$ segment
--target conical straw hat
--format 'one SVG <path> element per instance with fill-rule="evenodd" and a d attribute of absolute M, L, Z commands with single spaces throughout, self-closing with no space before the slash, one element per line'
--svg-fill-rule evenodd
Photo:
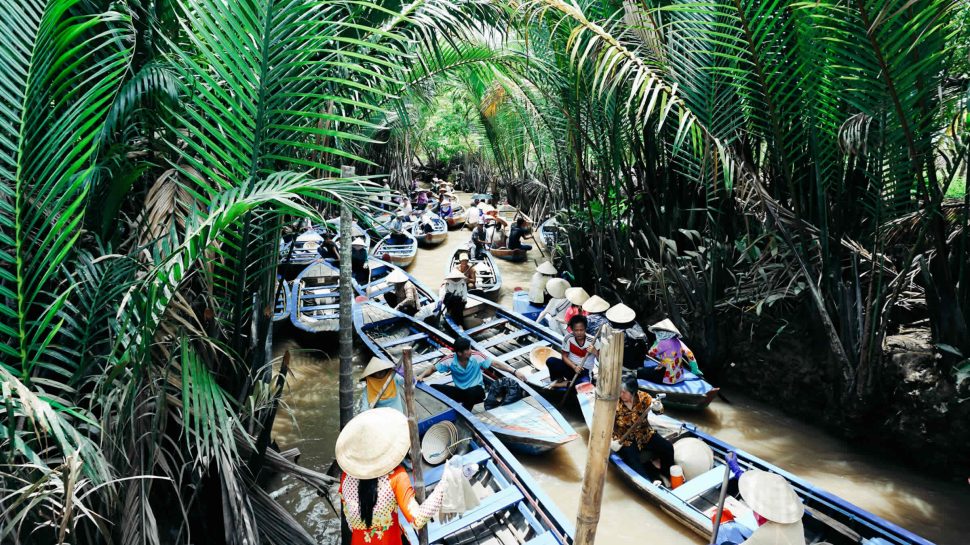
<path fill-rule="evenodd" d="M 583 287 L 570 287 L 565 292 L 565 297 L 571 304 L 578 305 L 583 305 L 590 297 Z"/>
<path fill-rule="evenodd" d="M 543 263 L 538 266 L 536 270 L 540 273 L 546 275 L 554 275 L 558 272 L 556 268 L 548 261 L 544 261 Z"/>
<path fill-rule="evenodd" d="M 619 303 L 608 310 L 605 315 L 609 321 L 615 324 L 626 324 L 635 321 L 636 317 L 636 313 L 633 309 L 622 303 Z"/>
<path fill-rule="evenodd" d="M 688 437 L 679 440 L 674 443 L 674 456 L 675 464 L 680 465 L 684 472 L 684 476 L 687 481 L 708 471 L 713 467 L 714 459 L 714 455 L 712 449 L 700 439 L 693 437 Z"/>
<path fill-rule="evenodd" d="M 803 517 L 804 507 L 791 485 L 780 475 L 757 469 L 749 469 L 739 479 L 739 490 L 743 499 L 751 509 L 766 519 L 782 524 L 788 524 L 797 522 Z"/>
<path fill-rule="evenodd" d="M 655 332 L 659 330 L 672 332 L 679 336 L 682 335 L 670 319 L 665 319 L 661 321 L 652 325 L 648 328 L 650 332 Z"/>
<path fill-rule="evenodd" d="M 386 282 L 391 283 L 398 283 L 407 282 L 408 278 L 406 274 L 402 271 L 398 269 L 394 269 L 386 278 Z"/>
<path fill-rule="evenodd" d="M 354 246 L 361 246 L 361 247 L 365 246 L 365 240 L 362 238 L 353 238 L 351 245 Z"/>
<path fill-rule="evenodd" d="M 440 464 L 456 449 L 453 445 L 457 439 L 458 433 L 457 429 L 453 423 L 449 421 L 443 421 L 432 425 L 425 433 L 421 445 L 422 456 L 427 463 L 434 465 Z"/>
<path fill-rule="evenodd" d="M 361 379 L 365 378 L 373 374 L 389 369 L 393 369 L 396 366 L 391 362 L 382 358 L 372 357 L 365 368 L 362 374 Z"/>
<path fill-rule="evenodd" d="M 335 446 L 336 458 L 341 469 L 349 475 L 358 479 L 373 479 L 389 473 L 402 462 L 410 447 L 409 431 L 407 419 L 401 411 L 391 408 L 375 408 L 363 412 L 354 417 L 339 434 Z"/>
<path fill-rule="evenodd" d="M 461 280 L 465 279 L 464 274 L 456 268 L 453 268 L 444 278 L 447 280 Z"/>
<path fill-rule="evenodd" d="M 530 354 L 530 361 L 535 368 L 539 369 L 543 369 L 547 367 L 546 362 L 548 358 L 558 356 L 557 352 L 552 348 L 547 346 L 537 347 L 532 350 Z"/>
<path fill-rule="evenodd" d="M 557 299 L 561 299 L 564 297 L 565 293 L 570 287 L 569 282 L 564 279 L 558 278 L 552 278 L 546 284 L 546 290 L 550 296 Z"/>
<path fill-rule="evenodd" d="M 587 300 L 582 306 L 583 310 L 589 313 L 601 313 L 606 311 L 610 308 L 610 304 L 602 298 L 596 295 L 594 295 Z"/>

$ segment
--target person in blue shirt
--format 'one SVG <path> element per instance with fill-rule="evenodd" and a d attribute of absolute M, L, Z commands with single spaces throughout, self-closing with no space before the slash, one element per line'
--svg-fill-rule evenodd
<path fill-rule="evenodd" d="M 436 371 L 440 373 L 451 373 L 452 379 L 452 384 L 435 384 L 431 386 L 461 404 L 468 412 L 473 410 L 474 405 L 485 400 L 486 395 L 484 385 L 483 370 L 493 366 L 497 369 L 511 373 L 520 378 L 517 371 L 509 365 L 496 361 L 479 353 L 472 353 L 470 340 L 466 338 L 458 338 L 454 344 L 454 355 L 450 358 L 443 359 L 434 366 L 430 366 L 416 378 L 421 382 Z"/>

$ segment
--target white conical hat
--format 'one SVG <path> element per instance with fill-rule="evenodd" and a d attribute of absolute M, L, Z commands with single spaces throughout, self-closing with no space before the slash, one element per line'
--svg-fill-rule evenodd
<path fill-rule="evenodd" d="M 547 281 L 545 288 L 551 297 L 558 299 L 564 298 L 565 293 L 570 287 L 569 282 L 561 278 L 554 278 Z"/>
<path fill-rule="evenodd" d="M 555 275 L 558 271 L 549 261 L 545 261 L 539 265 L 536 270 L 540 273 L 546 275 Z"/>
<path fill-rule="evenodd" d="M 590 297 L 583 287 L 571 287 L 566 290 L 564 295 L 571 304 L 578 305 L 583 305 Z"/>
<path fill-rule="evenodd" d="M 407 275 L 399 269 L 394 269 L 385 279 L 386 282 L 391 283 L 399 283 L 406 282 L 409 280 Z"/>
<path fill-rule="evenodd" d="M 709 471 L 713 466 L 714 460 L 714 455 L 712 449 L 700 439 L 693 437 L 687 437 L 674 442 L 674 459 L 676 464 L 682 467 L 685 479 L 689 481 L 691 479 Z"/>
<path fill-rule="evenodd" d="M 634 310 L 623 303 L 616 304 L 608 310 L 605 315 L 609 321 L 615 324 L 626 324 L 636 320 L 636 314 Z"/>
<path fill-rule="evenodd" d="M 362 237 L 358 237 L 353 239 L 351 245 L 354 246 L 366 246 L 365 241 Z"/>
<path fill-rule="evenodd" d="M 309 230 L 299 235 L 296 240 L 301 242 L 312 241 L 322 241 L 323 237 L 317 231 L 313 230 Z"/>
<path fill-rule="evenodd" d="M 788 524 L 798 522 L 803 517 L 804 507 L 791 485 L 780 475 L 757 469 L 750 469 L 741 475 L 738 483 L 741 496 L 751 509 L 766 519 L 782 524 Z"/>
<path fill-rule="evenodd" d="M 679 336 L 681 335 L 680 331 L 676 327 L 670 319 L 665 319 L 661 321 L 654 324 L 649 327 L 649 331 L 654 332 L 659 330 L 672 332 Z"/>
<path fill-rule="evenodd" d="M 596 295 L 594 295 L 587 300 L 582 306 L 583 310 L 589 313 L 601 313 L 606 311 L 610 308 L 610 304 L 602 298 Z"/>
<path fill-rule="evenodd" d="M 372 479 L 388 474 L 402 462 L 410 447 L 409 431 L 407 419 L 401 411 L 391 408 L 375 408 L 363 412 L 352 418 L 338 436 L 335 447 L 337 461 L 341 469 L 349 475 L 358 479 Z"/>
<path fill-rule="evenodd" d="M 395 367 L 393 363 L 383 358 L 372 357 L 361 375 L 361 379 L 365 378 L 375 373 L 389 369 L 393 369 Z"/>
<path fill-rule="evenodd" d="M 465 275 L 461 271 L 456 268 L 452 268 L 449 272 L 444 278 L 447 280 L 461 280 L 465 279 Z"/>

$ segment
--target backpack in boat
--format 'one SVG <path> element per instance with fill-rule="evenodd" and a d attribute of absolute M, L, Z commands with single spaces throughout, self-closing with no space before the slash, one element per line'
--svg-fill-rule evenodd
<path fill-rule="evenodd" d="M 493 381 L 489 388 L 484 404 L 485 409 L 489 410 L 499 406 L 511 404 L 527 396 L 526 394 L 515 380 L 509 377 L 503 377 L 503 378 Z"/>

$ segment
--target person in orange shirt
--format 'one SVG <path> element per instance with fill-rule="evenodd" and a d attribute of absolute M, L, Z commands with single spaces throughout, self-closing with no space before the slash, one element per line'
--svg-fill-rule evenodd
<path fill-rule="evenodd" d="M 336 459 L 343 472 L 339 490 L 343 512 L 347 523 L 351 530 L 351 545 L 402 545 L 402 529 L 397 516 L 398 509 L 415 529 L 420 529 L 438 512 L 445 498 L 445 490 L 461 490 L 461 486 L 453 486 L 455 481 L 463 477 L 448 464 L 441 481 L 422 505 L 418 503 L 409 477 L 401 464 L 410 447 L 407 418 L 400 412 L 391 408 L 375 408 L 363 412 L 353 418 L 341 432 L 336 443 Z"/>

